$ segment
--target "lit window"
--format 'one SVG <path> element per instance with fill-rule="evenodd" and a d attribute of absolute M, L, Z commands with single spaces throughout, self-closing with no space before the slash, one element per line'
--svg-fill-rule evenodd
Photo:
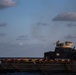
<path fill-rule="evenodd" d="M 56 56 L 60 56 L 60 54 L 58 53 L 56 53 Z"/>

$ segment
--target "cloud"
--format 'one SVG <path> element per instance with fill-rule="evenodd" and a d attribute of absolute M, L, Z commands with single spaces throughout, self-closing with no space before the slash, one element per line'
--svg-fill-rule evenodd
<path fill-rule="evenodd" d="M 29 39 L 28 35 L 21 35 L 23 36 L 19 36 L 16 40 L 28 40 Z"/>
<path fill-rule="evenodd" d="M 0 27 L 5 27 L 7 24 L 8 23 L 0 23 Z"/>
<path fill-rule="evenodd" d="M 10 7 L 17 5 L 17 2 L 15 2 L 12 0 L 0 0 L 0 9 L 2 9 Z"/>
<path fill-rule="evenodd" d="M 54 18 L 53 17 L 53 21 L 76 21 L 76 13 L 74 12 L 69 12 L 65 13 L 59 14 Z"/>
<path fill-rule="evenodd" d="M 65 37 L 69 39 L 74 39 L 75 38 L 76 40 L 76 35 L 69 35 Z"/>
<path fill-rule="evenodd" d="M 66 25 L 69 27 L 75 27 L 76 25 L 76 24 L 73 24 L 71 23 Z"/>
<path fill-rule="evenodd" d="M 37 25 L 45 26 L 50 25 L 44 22 L 38 22 Z"/>
<path fill-rule="evenodd" d="M 0 37 L 4 37 L 7 33 L 0 33 Z"/>

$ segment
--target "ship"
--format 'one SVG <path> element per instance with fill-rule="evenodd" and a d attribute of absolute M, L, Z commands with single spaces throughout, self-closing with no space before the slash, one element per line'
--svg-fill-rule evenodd
<path fill-rule="evenodd" d="M 56 46 L 54 51 L 45 52 L 44 55 L 44 59 L 49 59 L 47 60 L 52 59 L 65 59 L 76 60 L 76 52 L 75 45 L 72 49 L 73 44 L 74 43 L 69 41 L 61 42 L 59 40 L 56 42 Z"/>

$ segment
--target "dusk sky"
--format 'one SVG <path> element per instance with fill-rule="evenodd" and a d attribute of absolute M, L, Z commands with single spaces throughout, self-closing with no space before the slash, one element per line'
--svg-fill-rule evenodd
<path fill-rule="evenodd" d="M 58 40 L 60 40 L 62 42 L 69 41 L 74 42 L 74 46 L 76 46 L 76 0 L 0 0 L 0 57 L 43 57 L 44 53 L 44 52 L 49 51 L 54 51 L 55 46 L 56 45 L 52 43 L 54 43 Z"/>

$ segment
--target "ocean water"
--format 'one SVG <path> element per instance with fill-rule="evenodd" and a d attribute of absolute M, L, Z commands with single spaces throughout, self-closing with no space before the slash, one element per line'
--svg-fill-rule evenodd
<path fill-rule="evenodd" d="M 0 74 L 1 75 L 76 75 L 76 73 L 54 73 L 46 74 L 35 72 L 14 72 L 16 73 L 12 73 Z"/>
<path fill-rule="evenodd" d="M 16 72 L 14 73 L 10 73 L 0 74 L 1 75 L 42 75 L 42 73 L 34 72 Z"/>

